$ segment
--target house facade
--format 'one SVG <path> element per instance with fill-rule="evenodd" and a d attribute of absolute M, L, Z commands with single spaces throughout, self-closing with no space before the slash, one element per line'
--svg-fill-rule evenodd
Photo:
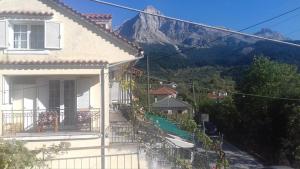
<path fill-rule="evenodd" d="M 104 109 L 106 117 L 106 125 L 108 127 L 110 95 L 110 80 L 114 77 L 109 77 L 111 68 L 116 74 L 123 72 L 117 68 L 122 67 L 126 69 L 130 62 L 141 56 L 140 49 L 113 33 L 108 29 L 104 28 L 89 15 L 83 15 L 71 9 L 58 1 L 53 0 L 1 0 L 0 5 L 0 67 L 2 94 L 1 99 L 2 123 L 5 123 L 0 131 L 0 135 L 5 134 L 6 130 L 31 130 L 38 122 L 38 118 L 46 114 L 56 113 L 58 123 L 62 124 L 71 128 L 74 123 L 78 122 L 79 113 L 88 111 L 97 113 Z M 100 88 L 104 89 L 103 94 Z"/>
<path fill-rule="evenodd" d="M 112 93 L 113 83 L 124 79 L 124 72 L 128 69 L 139 59 L 143 57 L 143 53 L 140 48 L 111 31 L 111 15 L 84 15 L 67 6 L 58 0 L 0 0 L 0 7 L 0 102 L 0 138 L 17 138 L 21 140 L 35 139 L 31 136 L 39 137 L 26 145 L 32 149 L 53 144 L 63 137 L 72 142 L 73 136 L 78 136 L 74 141 L 75 150 L 68 156 L 73 157 L 77 155 L 98 155 L 100 152 L 99 148 L 91 150 L 76 150 L 89 145 L 95 147 L 100 146 L 100 137 L 105 137 L 105 145 L 109 146 L 109 123 L 112 100 Z M 84 132 L 95 134 L 86 142 L 78 142 Z M 42 133 L 46 133 L 47 138 L 42 138 Z M 121 84 L 117 83 L 115 88 L 119 88 Z M 126 92 L 122 89 L 116 92 Z M 44 139 L 48 141 L 40 141 Z"/>

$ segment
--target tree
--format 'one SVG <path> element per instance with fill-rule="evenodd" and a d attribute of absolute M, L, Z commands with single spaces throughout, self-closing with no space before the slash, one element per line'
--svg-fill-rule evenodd
<path fill-rule="evenodd" d="M 0 168 L 3 169 L 24 169 L 28 167 L 31 168 L 38 164 L 38 160 L 39 161 L 34 152 L 30 151 L 26 148 L 25 148 L 23 143 L 22 142 L 14 141 L 2 141 L 4 140 L 0 141 Z"/>
<path fill-rule="evenodd" d="M 291 144 L 297 147 L 300 138 L 292 139 L 289 133 L 292 132 L 299 132 L 299 126 L 292 126 L 288 125 L 293 121 L 294 118 L 298 119 L 299 111 L 293 110 L 299 105 L 299 101 L 283 99 L 276 99 L 279 98 L 300 98 L 300 80 L 296 65 L 295 66 L 272 61 L 265 57 L 255 57 L 252 65 L 251 65 L 238 89 L 244 93 L 248 93 L 260 96 L 268 96 L 266 97 L 257 97 L 244 95 L 239 95 L 235 97 L 236 104 L 241 116 L 241 126 L 239 126 L 242 130 L 242 134 L 247 147 L 261 153 L 270 160 L 274 162 L 280 162 L 281 159 L 287 158 L 291 161 L 297 155 L 285 146 L 287 144 Z"/>
<path fill-rule="evenodd" d="M 43 167 L 45 166 L 44 161 L 53 158 L 53 155 L 56 155 L 60 153 L 64 153 L 70 147 L 70 143 L 66 142 L 61 142 L 61 143 L 57 145 L 53 145 L 49 147 L 44 147 L 40 149 L 31 151 L 26 148 L 24 142 L 13 140 L 0 140 L 0 168 L 3 169 L 24 169 L 36 167 Z M 38 158 L 38 154 L 42 154 L 43 158 Z"/>

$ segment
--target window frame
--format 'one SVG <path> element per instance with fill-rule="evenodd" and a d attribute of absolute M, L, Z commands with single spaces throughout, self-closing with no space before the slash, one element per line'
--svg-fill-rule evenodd
<path fill-rule="evenodd" d="M 24 52 L 29 51 L 38 51 L 39 53 L 44 54 L 48 54 L 48 53 L 45 47 L 45 22 L 43 21 L 32 21 L 10 20 L 8 25 L 9 41 L 9 45 L 7 49 L 7 53 L 12 53 L 17 54 L 23 51 Z M 27 25 L 27 48 L 15 48 L 14 41 L 14 26 L 16 25 Z M 43 38 L 44 42 L 43 44 L 43 48 L 37 49 L 35 49 L 31 48 L 31 26 L 33 25 L 40 25 L 44 27 L 44 31 Z M 45 51 L 43 52 L 41 53 L 41 51 Z"/>
<path fill-rule="evenodd" d="M 13 33 L 13 44 L 12 42 L 13 49 L 20 50 L 24 50 L 29 49 L 30 35 L 30 30 L 29 28 L 30 26 L 26 24 L 14 24 L 12 25 Z M 26 42 L 26 48 L 22 48 L 22 43 L 23 41 Z M 25 34 L 26 32 L 26 40 L 22 40 L 22 34 Z M 24 26 L 26 26 L 26 31 L 22 32 L 22 28 L 20 28 Z M 16 32 L 15 29 L 16 26 L 19 26 L 19 32 Z M 16 40 L 15 39 L 16 34 L 19 34 L 20 37 Z M 15 45 L 16 41 L 19 44 Z M 18 46 L 17 48 L 15 47 Z"/>

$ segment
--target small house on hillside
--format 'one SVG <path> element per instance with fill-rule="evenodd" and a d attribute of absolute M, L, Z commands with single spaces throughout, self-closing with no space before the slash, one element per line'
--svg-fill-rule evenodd
<path fill-rule="evenodd" d="M 163 99 L 167 97 L 170 98 L 176 98 L 178 93 L 177 91 L 171 88 L 167 87 L 160 87 L 160 88 L 152 90 L 150 90 L 150 95 L 154 96 L 154 102 L 156 102 Z"/>
<path fill-rule="evenodd" d="M 171 114 L 175 113 L 180 114 L 188 113 L 192 112 L 192 105 L 189 104 L 181 100 L 175 99 L 177 98 L 169 97 L 165 97 L 165 98 L 156 102 L 152 104 L 152 108 L 154 112 L 162 112 L 170 115 Z"/>
<path fill-rule="evenodd" d="M 222 100 L 229 95 L 228 94 L 228 93 L 224 91 L 220 91 L 216 92 L 218 91 L 214 91 L 209 93 L 208 93 L 207 97 L 210 99 L 217 100 Z"/>
<path fill-rule="evenodd" d="M 177 88 L 177 84 L 174 82 L 169 83 L 165 84 L 162 82 L 160 82 L 160 85 L 167 87 L 173 88 L 173 89 Z"/>

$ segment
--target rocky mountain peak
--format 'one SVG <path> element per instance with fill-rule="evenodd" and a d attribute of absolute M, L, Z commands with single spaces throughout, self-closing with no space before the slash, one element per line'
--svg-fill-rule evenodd
<path fill-rule="evenodd" d="M 278 40 L 288 40 L 290 39 L 284 36 L 280 33 L 272 30 L 268 28 L 262 28 L 261 30 L 256 33 L 255 34 L 255 35 L 264 37 Z"/>
<path fill-rule="evenodd" d="M 160 11 L 153 6 L 152 5 L 148 5 L 143 11 L 148 13 L 157 14 L 159 15 L 162 14 L 161 11 Z"/>
<path fill-rule="evenodd" d="M 128 39 L 139 43 L 148 44 L 169 44 L 175 46 L 199 46 L 199 48 L 206 48 L 214 46 L 229 46 L 234 46 L 247 43 L 248 44 L 252 44 L 258 41 L 256 38 L 251 38 L 240 35 L 233 35 L 229 37 L 226 37 L 226 33 L 223 32 L 201 27 L 196 25 L 181 22 L 167 19 L 151 15 L 140 13 L 140 14 L 129 20 L 122 25 L 120 27 L 117 32 Z M 264 28 L 255 34 L 256 35 L 279 40 L 289 40 L 281 34 L 272 30 Z M 143 11 L 154 14 L 163 15 L 159 10 L 152 6 L 147 6 Z"/>

